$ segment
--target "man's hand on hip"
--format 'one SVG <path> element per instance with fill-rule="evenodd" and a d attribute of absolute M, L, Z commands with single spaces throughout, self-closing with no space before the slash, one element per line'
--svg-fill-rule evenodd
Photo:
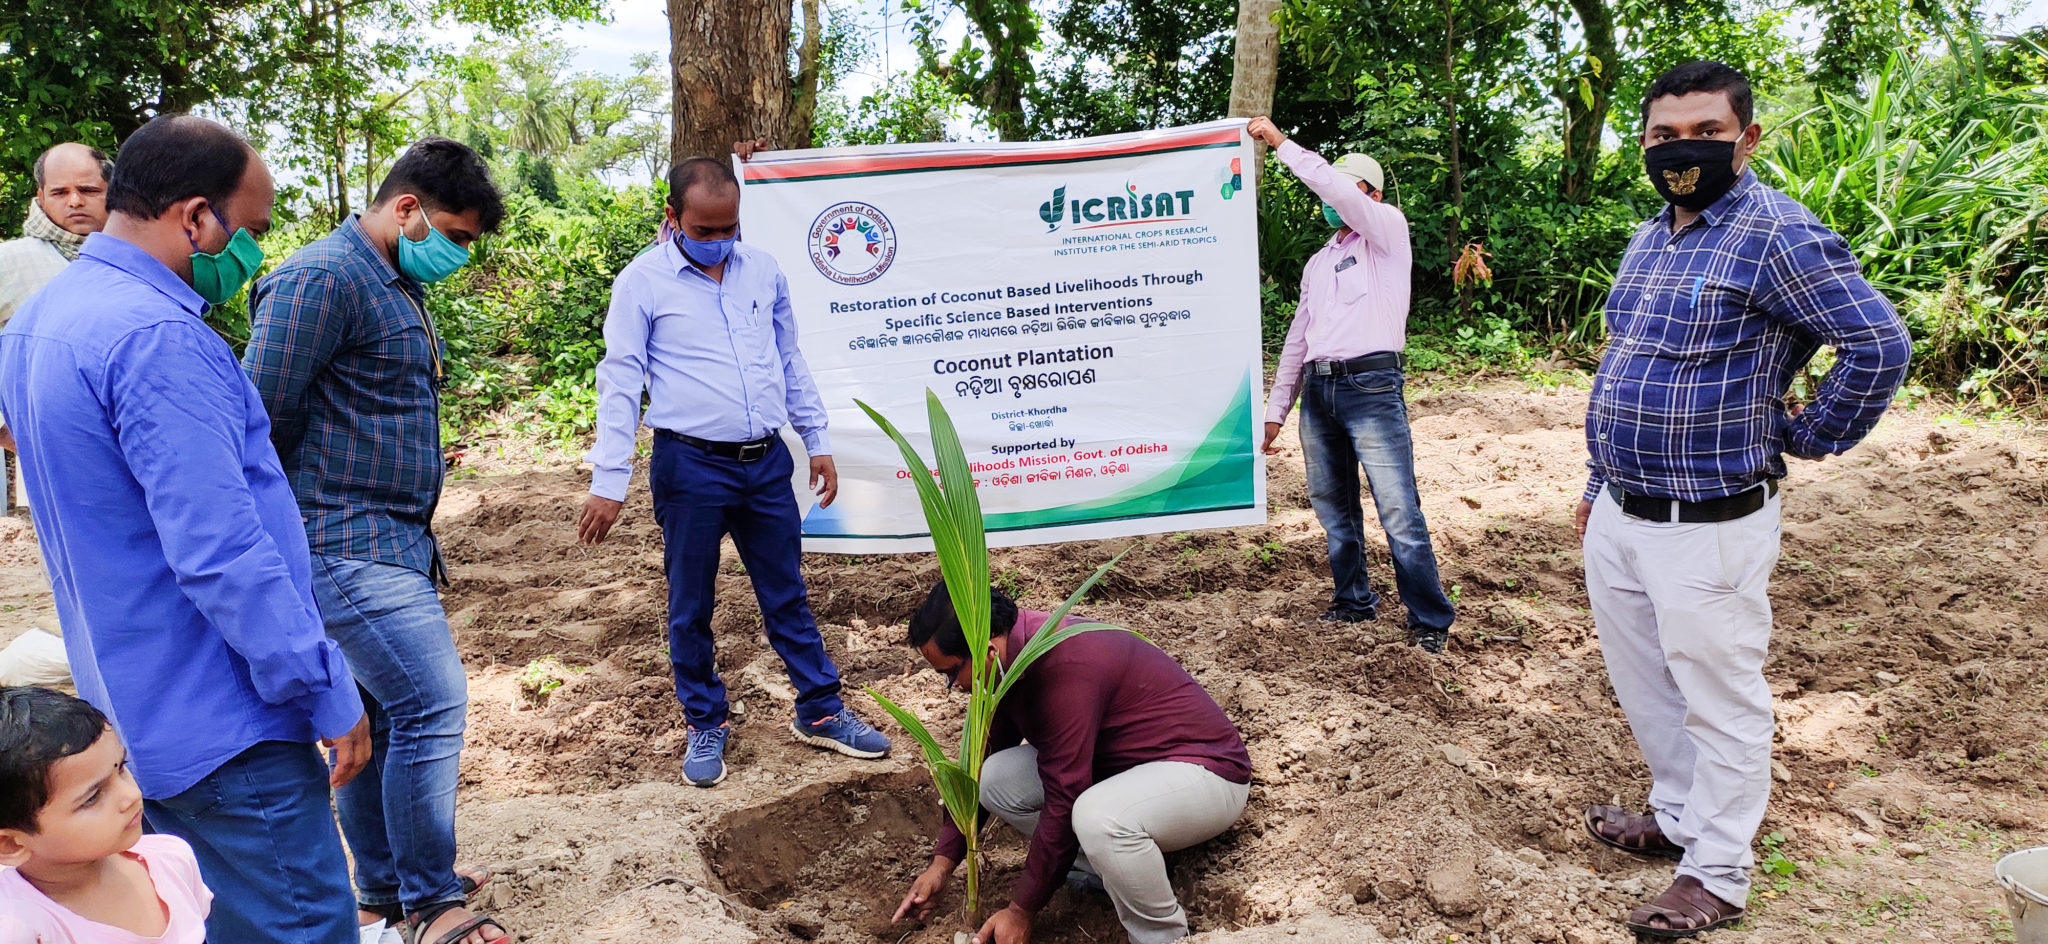
<path fill-rule="evenodd" d="M 371 758 L 372 746 L 366 714 L 345 734 L 338 738 L 322 739 L 321 746 L 332 749 L 333 755 L 330 783 L 330 788 L 338 788 L 347 783 L 363 770 Z"/>
<path fill-rule="evenodd" d="M 1281 423 L 1266 422 L 1265 427 L 1265 434 L 1262 449 L 1266 455 L 1278 455 L 1280 450 L 1274 445 L 1282 427 Z"/>
<path fill-rule="evenodd" d="M 1251 119 L 1247 126 L 1247 134 L 1270 147 L 1276 148 L 1285 143 L 1288 139 L 1267 116 L 1259 116 Z"/>
<path fill-rule="evenodd" d="M 809 486 L 819 495 L 818 508 L 829 507 L 835 499 L 838 491 L 838 476 L 835 463 L 831 455 L 811 457 L 810 462 L 810 471 Z"/>
<path fill-rule="evenodd" d="M 585 499 L 577 527 L 578 538 L 583 544 L 595 545 L 603 542 L 616 521 L 623 507 L 622 502 L 591 494 Z"/>

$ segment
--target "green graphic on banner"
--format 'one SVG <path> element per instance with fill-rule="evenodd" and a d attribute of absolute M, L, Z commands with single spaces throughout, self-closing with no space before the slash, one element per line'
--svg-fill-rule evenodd
<path fill-rule="evenodd" d="M 989 532 L 1250 508 L 1256 507 L 1255 483 L 1258 475 L 1253 434 L 1251 378 L 1246 374 L 1223 413 L 1212 426 L 1198 447 L 1170 468 L 1114 494 L 1097 499 L 1047 508 L 986 515 L 985 520 Z M 836 514 L 819 508 L 804 520 L 803 532 L 806 537 L 894 539 L 929 536 L 927 531 L 901 534 L 845 533 Z"/>

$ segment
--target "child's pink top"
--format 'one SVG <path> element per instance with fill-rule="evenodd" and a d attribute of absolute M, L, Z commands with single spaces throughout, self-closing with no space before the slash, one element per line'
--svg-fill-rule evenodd
<path fill-rule="evenodd" d="M 0 869 L 0 944 L 203 944 L 206 936 L 204 923 L 213 897 L 202 881 L 193 852 L 183 840 L 168 835 L 147 834 L 124 854 L 144 863 L 157 895 L 168 912 L 168 924 L 162 936 L 146 937 L 80 917 L 48 898 L 13 869 Z"/>

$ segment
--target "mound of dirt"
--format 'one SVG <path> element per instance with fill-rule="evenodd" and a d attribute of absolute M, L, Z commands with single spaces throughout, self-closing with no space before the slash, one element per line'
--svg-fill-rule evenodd
<path fill-rule="evenodd" d="M 1186 664 L 1246 734 L 1256 774 L 1245 817 L 1223 837 L 1169 859 L 1201 941 L 1372 940 L 1625 943 L 1618 917 L 1669 881 L 1668 869 L 1593 845 L 1579 823 L 1587 803 L 1642 803 L 1649 778 L 1608 685 L 1587 605 L 1570 517 L 1584 483 L 1583 392 L 1503 386 L 1434 389 L 1418 378 L 1411 407 L 1421 492 L 1460 621 L 1442 658 L 1403 645 L 1403 611 L 1389 586 L 1379 622 L 1358 627 L 1319 623 L 1330 583 L 1292 431 L 1267 472 L 1271 519 L 1263 526 L 993 552 L 995 578 L 1028 605 L 1050 608 L 1104 559 L 1133 548 L 1082 611 L 1142 632 Z M 708 791 L 681 783 L 682 724 L 667 666 L 661 550 L 642 475 L 609 542 L 593 549 L 574 543 L 574 521 L 588 478 L 568 463 L 494 458 L 477 446 L 469 474 L 452 483 L 439 520 L 455 584 L 445 600 L 471 675 L 472 706 L 459 818 L 466 858 L 496 865 L 503 879 L 486 903 L 526 942 L 704 940 L 947 942 L 964 923 L 954 916 L 922 928 L 887 923 L 908 883 L 924 866 L 939 812 L 914 751 L 861 763 L 798 744 L 787 731 L 793 694 L 763 639 L 748 579 L 731 555 L 718 579 L 718 659 L 735 704 L 730 780 Z M 1764 864 L 1741 939 L 1764 942 L 1991 940 L 2010 930 L 1990 870 L 2000 853 L 2041 840 L 2048 689 L 2048 445 L 2032 430 L 1895 409 L 1865 446 L 1825 462 L 1795 462 L 1785 489 L 1783 556 L 1773 587 L 1777 629 L 1767 670 L 1779 712 L 1772 803 L 1756 853 Z M 958 735 L 960 706 L 902 642 L 903 622 L 938 576 L 930 556 L 807 556 L 812 602 L 857 712 L 883 720 L 861 689 L 869 685 L 927 718 L 941 739 Z M 1036 924 L 1039 942 L 1121 941 L 1106 898 L 1063 890 Z M 990 906 L 999 906 L 1022 863 L 1023 845 L 1000 826 L 992 830 Z M 21 535 L 0 527 L 0 566 L 25 560 Z M 1368 527 L 1375 582 L 1391 584 L 1383 539 Z"/>

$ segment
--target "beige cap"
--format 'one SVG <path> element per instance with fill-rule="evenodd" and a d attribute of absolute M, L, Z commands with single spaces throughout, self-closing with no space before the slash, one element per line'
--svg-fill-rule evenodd
<path fill-rule="evenodd" d="M 1339 158 L 1332 166 L 1337 173 L 1354 181 L 1362 181 L 1377 191 L 1383 191 L 1384 174 L 1380 164 L 1373 158 L 1361 153 L 1348 153 Z"/>

